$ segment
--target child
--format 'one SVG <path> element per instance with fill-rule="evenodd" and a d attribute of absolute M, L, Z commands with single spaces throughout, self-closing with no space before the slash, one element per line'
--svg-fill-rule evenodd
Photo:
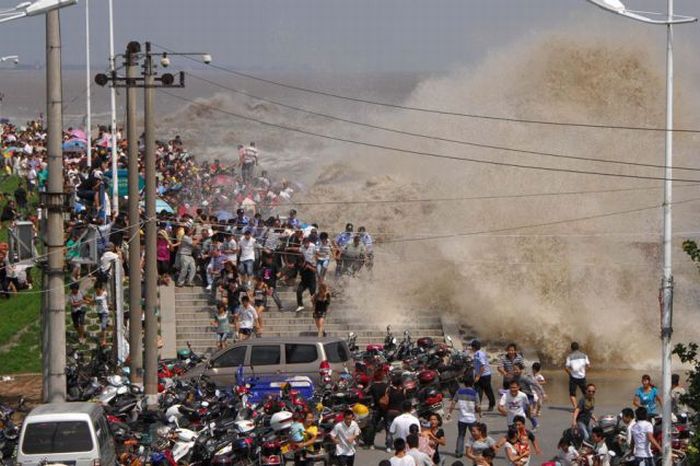
<path fill-rule="evenodd" d="M 527 445 L 523 447 L 519 439 L 518 433 L 516 429 L 512 428 L 507 431 L 505 446 L 505 454 L 509 465 L 514 466 L 523 466 L 529 464 L 530 453 Z"/>
<path fill-rule="evenodd" d="M 558 449 L 554 461 L 561 466 L 572 466 L 578 463 L 577 461 L 579 456 L 576 450 L 567 439 L 561 438 L 558 444 Z"/>
<path fill-rule="evenodd" d="M 249 293 L 249 297 L 253 300 L 254 306 L 258 315 L 259 328 L 256 330 L 256 334 L 259 338 L 262 336 L 263 324 L 263 320 L 262 318 L 263 314 L 266 310 L 268 291 L 268 285 L 258 276 L 254 276 L 254 288 Z"/>
<path fill-rule="evenodd" d="M 217 312 L 216 317 L 212 324 L 216 329 L 218 339 L 217 346 L 219 349 L 224 348 L 226 340 L 231 332 L 229 317 L 229 315 L 226 309 L 226 304 L 220 301 L 217 305 Z"/>
<path fill-rule="evenodd" d="M 546 384 L 546 380 L 541 371 L 541 364 L 538 362 L 534 362 L 532 365 L 532 374 L 535 381 L 540 387 L 540 396 L 539 396 L 535 406 L 535 417 L 539 417 L 541 413 L 541 409 L 543 404 L 543 400 L 548 397 L 547 396 L 543 386 Z"/>
<path fill-rule="evenodd" d="M 107 346 L 106 336 L 106 332 L 108 325 L 109 308 L 107 291 L 106 290 L 101 282 L 97 282 L 95 285 L 95 290 L 94 301 L 98 315 L 100 319 L 100 337 L 102 346 Z"/>

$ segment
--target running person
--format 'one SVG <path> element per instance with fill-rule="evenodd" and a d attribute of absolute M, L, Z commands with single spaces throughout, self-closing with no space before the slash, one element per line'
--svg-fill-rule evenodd
<path fill-rule="evenodd" d="M 633 405 L 636 407 L 643 407 L 647 410 L 647 415 L 657 415 L 657 402 L 659 406 L 663 403 L 657 389 L 652 383 L 651 378 L 648 374 L 644 374 L 641 379 L 642 385 L 636 389 L 633 400 Z"/>
<path fill-rule="evenodd" d="M 319 236 L 319 240 L 316 246 L 316 267 L 318 282 L 323 283 L 328 269 L 332 253 L 332 246 L 327 232 L 321 232 Z"/>
<path fill-rule="evenodd" d="M 513 380 L 513 368 L 516 363 L 524 364 L 524 359 L 522 355 L 517 352 L 517 345 L 514 343 L 510 343 L 506 349 L 506 354 L 501 357 L 497 370 L 503 377 L 503 389 L 509 389 L 511 380 Z"/>
<path fill-rule="evenodd" d="M 217 305 L 217 312 L 214 320 L 211 324 L 216 328 L 217 338 L 217 346 L 219 349 L 224 348 L 226 340 L 227 340 L 230 334 L 231 330 L 230 326 L 229 315 L 226 309 L 226 304 L 220 301 Z"/>
<path fill-rule="evenodd" d="M 321 283 L 317 292 L 312 299 L 314 311 L 313 310 L 313 315 L 316 327 L 318 331 L 318 337 L 326 337 L 325 326 L 325 319 L 331 299 L 331 295 L 327 285 L 325 283 Z"/>
<path fill-rule="evenodd" d="M 569 394 L 571 403 L 573 408 L 576 409 L 576 388 L 578 387 L 583 394 L 585 394 L 587 385 L 586 376 L 586 370 L 590 368 L 590 362 L 588 356 L 580 350 L 579 344 L 576 342 L 571 342 L 571 353 L 567 356 L 564 371 L 569 375 Z"/>
<path fill-rule="evenodd" d="M 474 352 L 473 360 L 474 362 L 474 384 L 479 396 L 479 403 L 480 405 L 484 392 L 488 400 L 488 406 L 487 411 L 492 411 L 495 406 L 495 398 L 491 382 L 492 373 L 487 353 L 482 348 L 480 341 L 474 339 L 470 344 L 470 346 Z"/>
<path fill-rule="evenodd" d="M 259 327 L 257 312 L 250 302 L 250 298 L 245 294 L 241 299 L 241 305 L 235 316 L 235 326 L 240 339 L 245 340 L 249 339 L 255 329 Z"/>

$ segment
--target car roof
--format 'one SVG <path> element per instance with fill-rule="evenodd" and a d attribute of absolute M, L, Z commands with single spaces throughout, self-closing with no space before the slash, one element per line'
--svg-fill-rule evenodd
<path fill-rule="evenodd" d="M 59 402 L 55 403 L 43 404 L 33 409 L 30 413 L 28 417 L 63 414 L 84 414 L 92 416 L 100 407 L 98 404 L 89 402 Z"/>
<path fill-rule="evenodd" d="M 262 337 L 236 342 L 231 346 L 213 353 L 211 357 L 214 358 L 233 348 L 244 346 L 271 344 L 281 344 L 288 343 L 292 344 L 303 343 L 319 343 L 323 344 L 341 342 L 346 341 L 341 337 L 327 337 L 305 336 L 291 336 L 287 337 L 277 336 L 275 337 Z"/>

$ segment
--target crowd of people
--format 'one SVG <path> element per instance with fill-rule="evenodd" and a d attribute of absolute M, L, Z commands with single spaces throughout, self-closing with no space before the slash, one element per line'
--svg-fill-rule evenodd
<path fill-rule="evenodd" d="M 301 312 L 310 306 L 319 336 L 325 336 L 325 322 L 335 281 L 373 267 L 373 239 L 365 228 L 348 223 L 340 233 L 323 230 L 318 224 L 302 220 L 295 209 L 287 209 L 296 189 L 287 179 L 274 180 L 266 170 L 257 171 L 262 159 L 256 144 L 238 145 L 238 153 L 230 163 L 197 161 L 179 137 L 157 143 L 157 191 L 162 202 L 157 218 L 157 264 L 160 283 L 204 287 L 216 309 L 211 322 L 221 348 L 233 337 L 243 339 L 264 335 L 264 316 L 272 300 L 278 311 Z M 457 438 L 447 440 L 440 414 L 432 414 L 421 425 L 401 385 L 401 379 L 388 380 L 379 372 L 367 389 L 376 406 L 369 430 L 359 428 L 350 409 L 331 432 L 342 464 L 353 465 L 358 441 L 374 449 L 374 434 L 383 428 L 386 432 L 385 449 L 394 456 L 379 464 L 395 466 L 432 465 L 441 462 L 440 449 L 452 444 L 458 465 L 462 456 L 475 465 L 490 465 L 500 449 L 511 465 L 526 466 L 540 450 L 537 433 L 542 405 L 547 398 L 545 380 L 538 362 L 527 365 L 516 344 L 509 344 L 495 369 L 502 379 L 497 397 L 491 359 L 477 339 L 470 343 L 475 369 L 450 401 L 445 419 L 457 418 Z M 63 133 L 67 148 L 64 154 L 65 188 L 72 210 L 66 222 L 66 258 L 70 289 L 67 301 L 79 339 L 84 340 L 86 305 L 98 306 L 102 344 L 106 344 L 109 311 L 108 284 L 117 266 L 128 270 L 129 243 L 139 238 L 127 237 L 128 220 L 122 209 L 117 215 L 108 186 L 112 135 L 107 128 L 100 128 L 96 139 L 88 143 L 83 132 L 69 128 Z M 0 128 L 3 180 L 13 175 L 20 181 L 13 193 L 3 193 L 2 228 L 9 229 L 19 220 L 31 222 L 36 235 L 43 211 L 37 194 L 46 190 L 47 178 L 46 132 L 42 121 L 32 121 L 21 127 L 5 122 Z M 577 463 L 572 436 L 577 435 L 594 445 L 598 465 L 608 465 L 607 447 L 594 413 L 597 386 L 585 378 L 591 361 L 575 342 L 565 362 L 572 413 L 570 435 L 561 439 L 556 461 L 565 466 Z M 624 408 L 620 417 L 628 432 L 626 441 L 641 464 L 651 464 L 651 446 L 658 448 L 649 419 L 657 414 L 662 401 L 648 374 L 632 397 L 633 408 Z M 6 245 L 0 245 L 0 292 L 6 297 L 32 286 L 31 269 L 18 267 Z M 499 438 L 491 436 L 484 415 L 494 411 L 505 418 L 506 434 Z M 296 308 L 286 310 L 277 292 L 281 285 L 296 287 Z M 92 273 L 86 255 L 86 230 L 92 231 L 97 263 Z M 118 130 L 118 169 L 127 168 L 126 141 Z M 300 419 L 298 423 L 312 449 L 313 419 Z M 674 375 L 674 412 L 681 412 L 679 377 Z M 88 275 L 95 275 L 94 292 L 89 294 L 81 284 Z M 92 164 L 87 163 L 86 146 L 92 144 Z M 386 396 L 389 401 L 383 409 L 379 400 Z"/>
<path fill-rule="evenodd" d="M 217 309 L 213 324 L 222 347 L 231 334 L 243 338 L 263 334 L 263 315 L 269 298 L 282 310 L 282 303 L 276 291 L 280 282 L 297 288 L 297 312 L 304 310 L 304 294 L 308 293 L 319 335 L 325 335 L 325 317 L 330 305 L 331 293 L 327 280 L 327 271 L 335 261 L 334 277 L 356 274 L 363 267 L 372 268 L 372 238 L 363 226 L 357 230 L 349 223 L 339 235 L 320 230 L 317 224 L 302 221 L 295 210 L 288 208 L 296 189 L 289 180 L 272 178 L 267 170 L 258 170 L 262 158 L 255 143 L 239 146 L 229 161 L 199 161 L 187 150 L 179 135 L 170 140 L 156 142 L 158 235 L 157 244 L 157 263 L 161 284 L 168 284 L 173 278 L 178 286 L 200 285 L 210 292 Z M 74 286 L 91 274 L 103 286 L 113 277 L 117 265 L 128 272 L 129 243 L 144 238 L 128 238 L 128 220 L 124 207 L 129 199 L 120 198 L 120 206 L 112 206 L 111 179 L 112 135 L 107 127 L 100 127 L 96 137 L 90 143 L 92 161 L 88 164 L 86 135 L 80 130 L 69 128 L 64 132 L 64 189 L 70 204 L 70 216 L 65 225 L 67 271 Z M 0 137 L 4 177 L 15 176 L 20 181 L 16 191 L 7 197 L 1 217 L 3 228 L 11 228 L 19 219 L 32 221 L 37 233 L 42 209 L 37 194 L 46 190 L 47 179 L 46 132 L 42 120 L 36 120 L 21 126 L 3 122 Z M 1 282 L 4 295 L 32 286 L 29 271 L 19 277 L 10 253 L 0 247 L 3 262 Z M 126 140 L 119 129 L 116 134 L 119 173 L 127 167 Z M 84 315 L 87 301 L 72 307 L 76 332 L 84 339 Z M 143 157 L 139 157 L 139 172 L 144 174 Z M 140 151 L 144 149 L 143 135 L 139 140 Z"/>
<path fill-rule="evenodd" d="M 436 413 L 420 419 L 414 413 L 400 377 L 389 380 L 379 371 L 367 390 L 376 408 L 368 428 L 360 429 L 356 421 L 356 414 L 351 410 L 346 411 L 344 419 L 335 426 L 332 435 L 337 445 L 336 454 L 343 465 L 354 465 L 358 446 L 375 449 L 374 434 L 382 429 L 386 431 L 385 446 L 390 458 L 380 462 L 379 466 L 430 466 L 440 464 L 459 466 L 466 464 L 492 465 L 497 454 L 505 458 L 507 465 L 516 466 L 534 464 L 536 456 L 542 453 L 537 435 L 539 415 L 544 401 L 548 399 L 546 391 L 547 381 L 541 372 L 539 362 L 531 363 L 529 372 L 524 370 L 524 359 L 515 344 L 509 344 L 494 366 L 502 381 L 498 400 L 491 387 L 492 362 L 478 340 L 472 340 L 470 347 L 475 362 L 473 374 L 468 375 L 447 405 L 445 421 L 451 421 L 454 414 L 457 422 L 457 438 L 448 439 L 443 428 L 443 418 Z M 614 455 L 609 448 L 608 435 L 594 413 L 597 387 L 585 378 L 591 362 L 578 343 L 574 342 L 563 366 L 568 378 L 568 392 L 572 401 L 571 427 L 565 430 L 557 445 L 557 452 L 548 464 L 560 466 L 586 465 L 609 466 Z M 623 408 L 615 420 L 619 451 L 628 453 L 638 465 L 653 465 L 653 449 L 660 450 L 652 422 L 659 414 L 661 399 L 649 375 L 643 375 L 641 384 L 631 397 L 632 407 Z M 679 374 L 672 376 L 672 411 L 675 418 L 687 414 L 687 408 L 680 399 L 686 390 L 680 386 Z M 447 462 L 439 450 L 453 446 L 455 461 Z M 584 457 L 578 447 L 586 441 L 589 454 Z M 386 395 L 390 403 L 383 409 L 379 399 Z M 499 436 L 490 434 L 491 430 L 500 431 L 504 426 L 505 433 Z M 495 409 L 505 420 L 505 425 L 494 416 Z"/>

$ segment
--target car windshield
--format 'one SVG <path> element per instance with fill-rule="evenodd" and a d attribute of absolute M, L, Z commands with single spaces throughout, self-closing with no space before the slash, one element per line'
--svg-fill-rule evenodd
<path fill-rule="evenodd" d="M 345 362 L 349 360 L 349 353 L 347 348 L 345 342 L 334 342 L 325 344 L 324 347 L 327 359 L 331 363 L 338 363 Z"/>
<path fill-rule="evenodd" d="M 62 422 L 38 422 L 27 424 L 23 442 L 22 451 L 26 454 L 44 454 L 67 453 L 91 451 L 93 448 L 93 441 L 88 422 L 82 421 L 64 421 Z"/>

